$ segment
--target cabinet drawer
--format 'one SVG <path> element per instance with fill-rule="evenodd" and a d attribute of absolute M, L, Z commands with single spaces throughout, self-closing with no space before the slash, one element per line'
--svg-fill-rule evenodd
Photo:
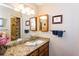
<path fill-rule="evenodd" d="M 39 53 L 43 53 L 41 52 L 48 48 L 49 44 L 47 43 L 45 44 L 41 47 L 39 49 Z"/>
<path fill-rule="evenodd" d="M 36 50 L 29 55 L 31 56 L 38 56 L 38 50 Z"/>

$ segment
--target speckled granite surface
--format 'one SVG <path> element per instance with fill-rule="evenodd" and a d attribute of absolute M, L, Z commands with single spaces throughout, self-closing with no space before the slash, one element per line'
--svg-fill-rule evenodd
<path fill-rule="evenodd" d="M 35 46 L 26 46 L 25 43 L 14 46 L 7 49 L 4 55 L 5 56 L 26 56 L 32 52 L 37 49 L 44 44 L 48 42 L 49 42 L 49 38 L 42 38 L 38 40 L 42 40 L 45 41 L 41 44 L 39 44 Z"/>

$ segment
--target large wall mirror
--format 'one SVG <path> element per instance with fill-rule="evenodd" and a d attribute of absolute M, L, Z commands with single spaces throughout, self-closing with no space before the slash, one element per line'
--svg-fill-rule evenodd
<path fill-rule="evenodd" d="M 37 17 L 34 17 L 30 18 L 30 30 L 35 31 L 37 30 Z"/>
<path fill-rule="evenodd" d="M 40 19 L 40 30 L 44 32 L 47 32 L 48 30 L 48 15 L 43 15 L 39 17 Z"/>

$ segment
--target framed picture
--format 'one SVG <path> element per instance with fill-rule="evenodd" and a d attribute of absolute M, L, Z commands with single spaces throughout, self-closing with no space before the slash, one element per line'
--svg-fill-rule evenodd
<path fill-rule="evenodd" d="M 55 24 L 62 24 L 62 15 L 55 15 L 57 16 L 53 16 L 52 19 L 52 23 Z"/>
<path fill-rule="evenodd" d="M 25 20 L 25 25 L 28 26 L 30 25 L 30 21 L 28 19 L 26 22 Z"/>
<path fill-rule="evenodd" d="M 0 27 L 3 27 L 3 18 L 0 18 Z"/>

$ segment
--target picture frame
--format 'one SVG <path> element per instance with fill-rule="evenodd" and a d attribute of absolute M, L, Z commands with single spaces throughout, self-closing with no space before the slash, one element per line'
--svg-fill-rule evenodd
<path fill-rule="evenodd" d="M 62 17 L 64 16 L 60 15 L 55 15 L 57 16 L 53 16 L 52 19 L 52 24 L 62 24 Z"/>
<path fill-rule="evenodd" d="M 26 20 L 25 23 L 26 26 L 29 26 L 30 25 L 30 21 L 28 20 Z"/>

